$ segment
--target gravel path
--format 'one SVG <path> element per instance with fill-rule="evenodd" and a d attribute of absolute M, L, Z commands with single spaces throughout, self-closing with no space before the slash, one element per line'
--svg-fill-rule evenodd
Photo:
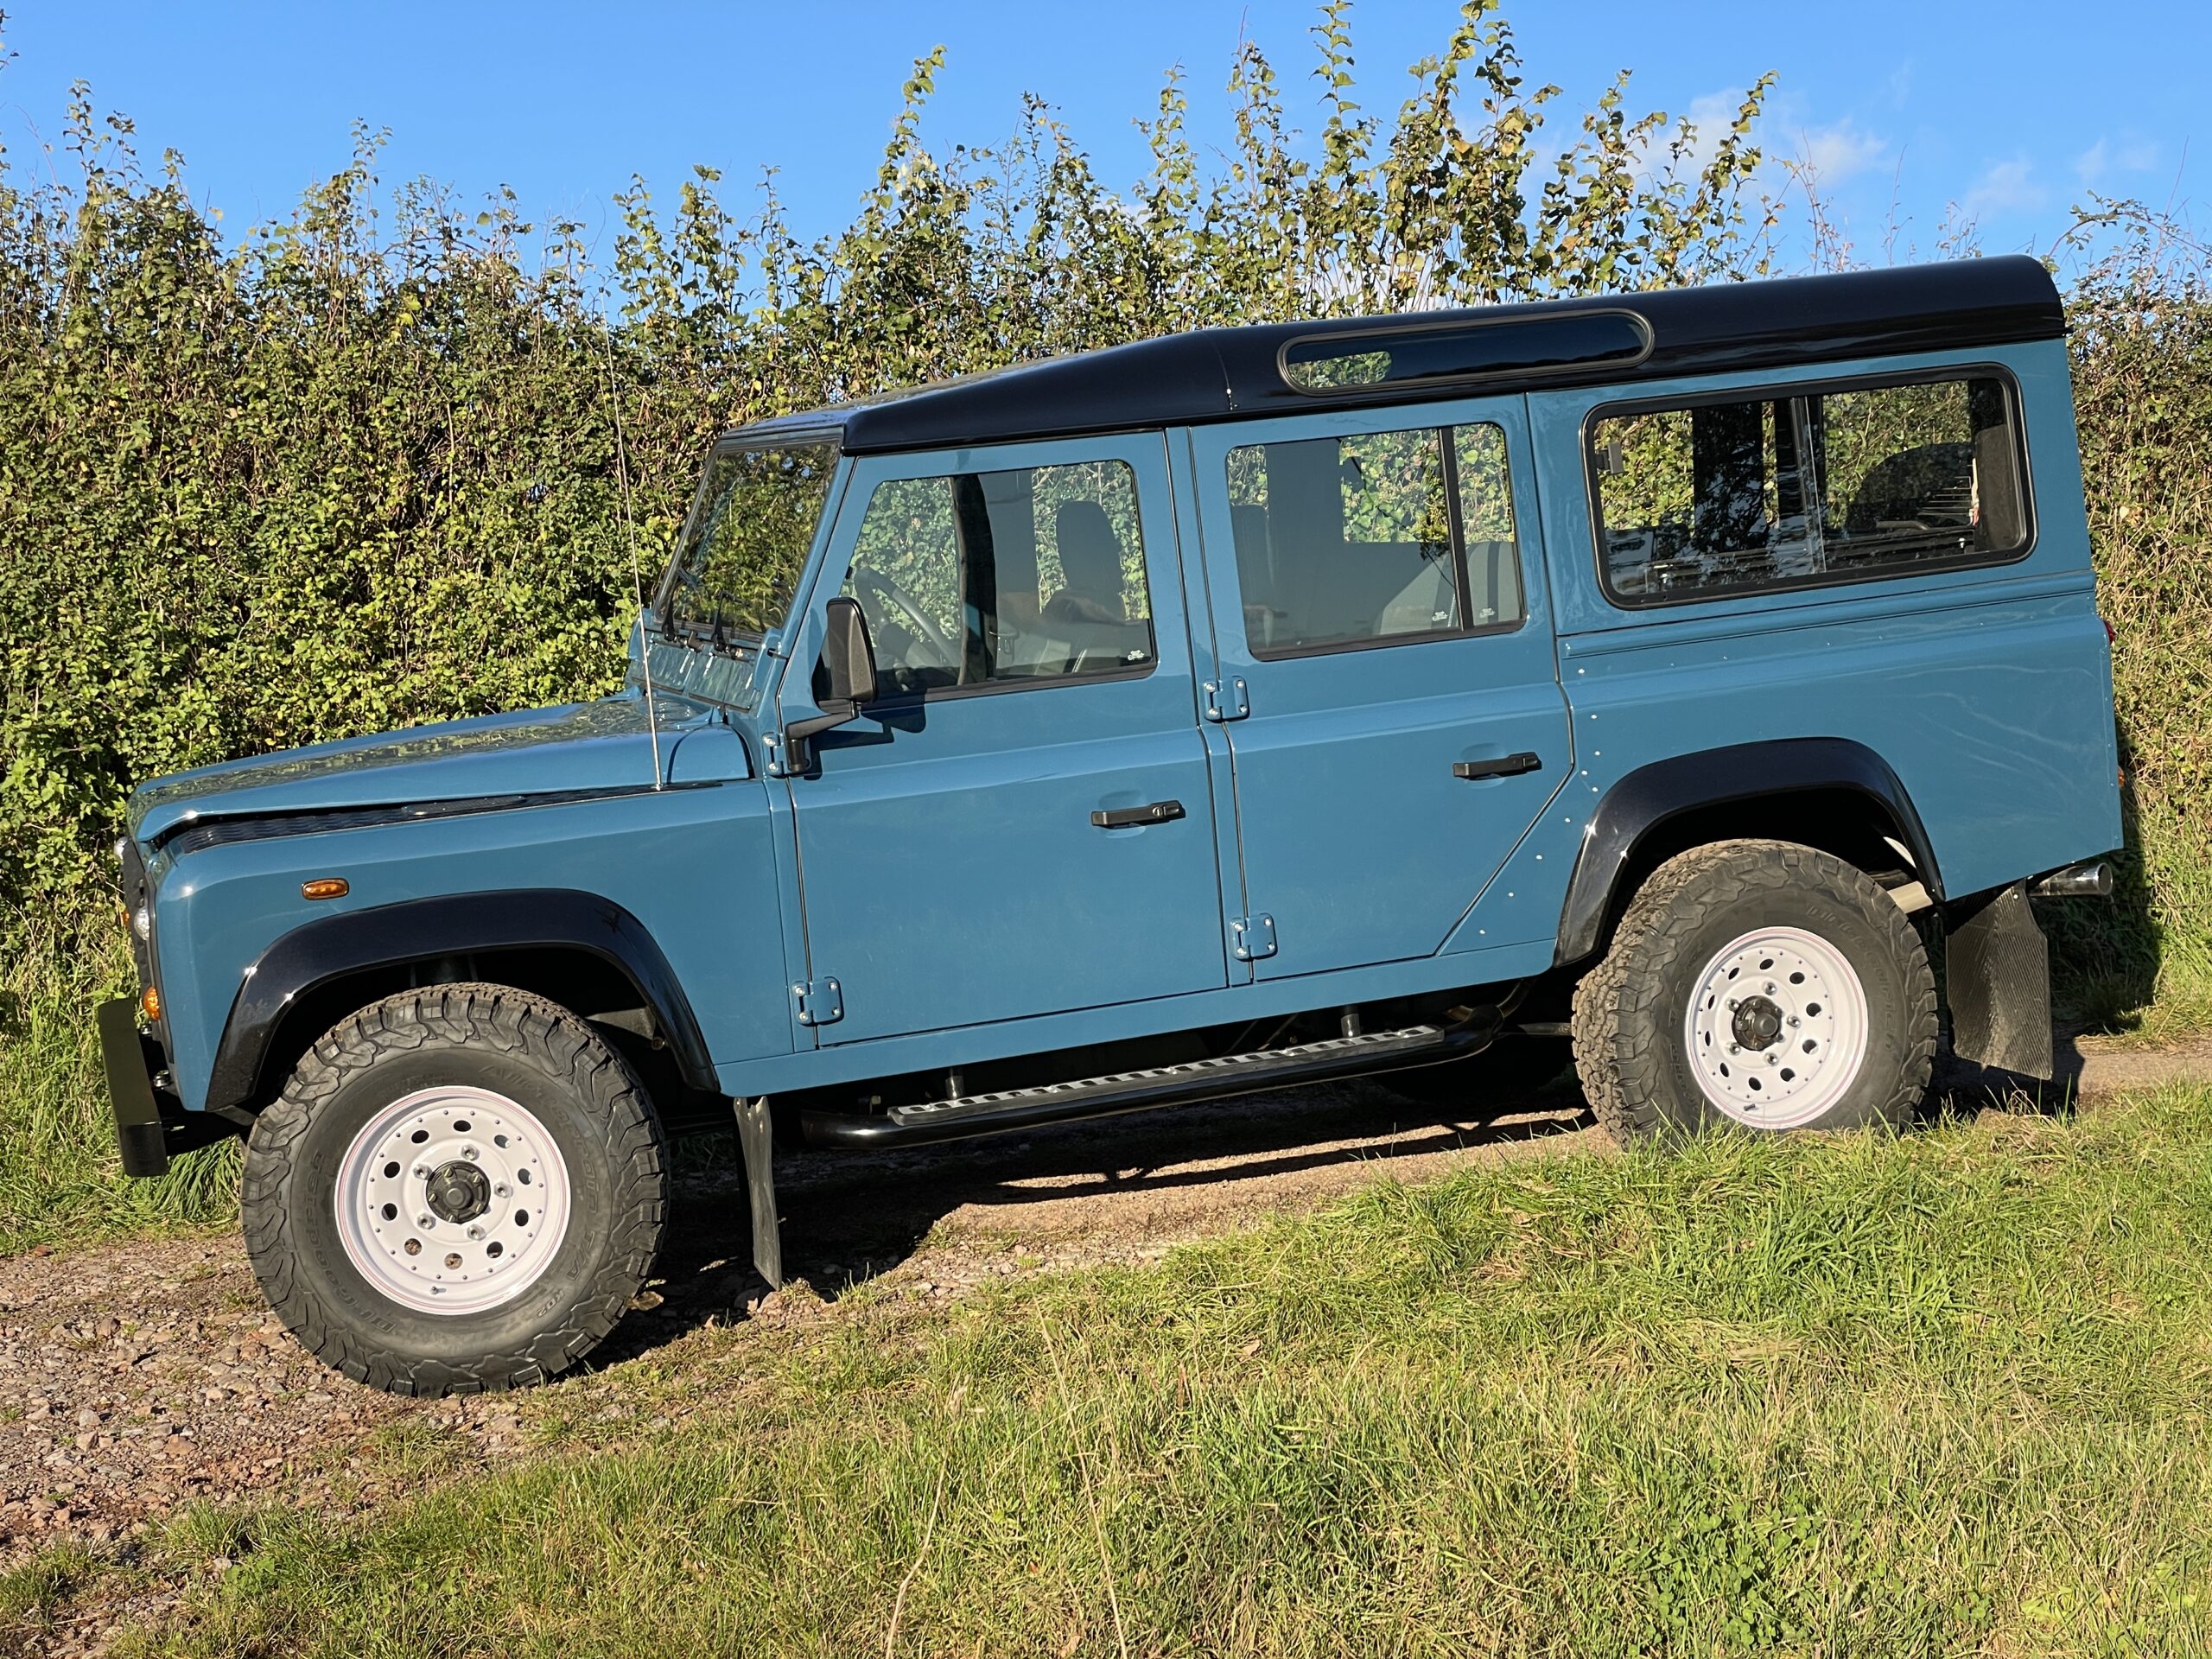
<path fill-rule="evenodd" d="M 805 1287 L 772 1296 L 745 1262 L 743 1187 L 727 1173 L 690 1179 L 680 1190 L 661 1282 L 594 1358 L 596 1375 L 537 1394 L 420 1403 L 350 1385 L 308 1357 L 266 1312 L 234 1235 L 153 1239 L 0 1261 L 0 1566 L 64 1538 L 111 1550 L 194 1500 L 266 1497 L 341 1511 L 377 1505 L 391 1479 L 393 1439 L 417 1430 L 493 1453 L 515 1446 L 538 1397 L 618 1398 L 626 1366 L 680 1364 L 686 1344 L 739 1344 L 798 1321 L 835 1318 L 837 1294 L 868 1279 L 900 1295 L 949 1300 L 982 1279 L 1156 1254 L 1171 1243 L 1335 1198 L 1383 1173 L 1427 1179 L 1469 1160 L 1605 1144 L 1573 1087 L 1563 1084 L 1497 1122 L 1439 1122 L 1370 1084 L 1350 1084 L 1039 1133 L 1030 1137 L 893 1154 L 779 1156 L 787 1262 Z M 2060 1081 L 2040 1092 L 2043 1105 L 2182 1077 L 2212 1077 L 2212 1039 L 2162 1050 L 2111 1050 L 2067 1043 Z M 1955 1066 L 1939 1081 L 1958 1105 L 2019 1097 L 2017 1083 Z M 72 1642 L 95 1651 L 101 1635 L 86 1630 Z"/>

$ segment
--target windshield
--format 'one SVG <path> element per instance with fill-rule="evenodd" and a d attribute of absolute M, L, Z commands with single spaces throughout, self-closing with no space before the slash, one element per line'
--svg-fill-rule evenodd
<path fill-rule="evenodd" d="M 660 619 L 669 632 L 686 632 L 718 644 L 760 635 L 782 626 L 822 513 L 839 452 L 832 442 L 817 442 L 720 450 L 711 458 L 703 486 L 663 591 Z"/>

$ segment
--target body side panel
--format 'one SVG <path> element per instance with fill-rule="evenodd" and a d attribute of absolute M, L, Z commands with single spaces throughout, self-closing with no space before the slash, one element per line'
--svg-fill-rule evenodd
<path fill-rule="evenodd" d="M 633 915 L 666 957 L 696 1014 L 709 1055 L 716 1063 L 786 1050 L 790 1045 L 781 925 L 762 784 L 756 781 L 672 789 L 656 794 L 485 813 L 465 817 L 220 844 L 164 864 L 155 902 L 171 1057 L 181 1098 L 194 1108 L 203 1103 L 215 1053 L 245 971 L 281 936 L 309 921 L 351 911 L 443 895 L 553 887 L 600 895 Z M 351 889 L 342 899 L 308 903 L 299 893 L 303 878 L 344 875 Z"/>
<path fill-rule="evenodd" d="M 1948 893 L 1956 898 L 2106 851 L 2121 841 L 2107 637 L 2096 612 L 2066 357 L 2059 342 L 1822 365 L 1817 374 L 1750 373 L 1638 387 L 1637 397 L 1778 386 L 1940 366 L 2002 365 L 2019 385 L 2037 533 L 2029 554 L 2009 563 L 1624 611 L 1601 594 L 1581 458 L 1584 417 L 1609 394 L 1581 391 L 1532 397 L 1531 414 L 1545 478 L 1546 533 L 1560 623 L 1560 660 L 1582 755 L 1574 792 L 1586 810 L 1629 771 L 1670 756 L 1775 739 L 1836 737 L 1860 742 L 1894 770 L 1924 823 Z"/>

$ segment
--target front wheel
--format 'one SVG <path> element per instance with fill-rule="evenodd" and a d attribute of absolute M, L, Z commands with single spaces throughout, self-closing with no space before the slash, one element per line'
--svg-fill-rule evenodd
<path fill-rule="evenodd" d="M 1599 1121 L 1621 1141 L 1732 1125 L 1764 1131 L 1904 1124 L 1919 1107 L 1930 1076 L 1937 1032 L 1934 979 L 1918 934 L 1883 887 L 1836 857 L 1795 843 L 1743 840 L 1692 849 L 1659 867 L 1630 902 L 1607 956 L 1577 987 L 1573 1023 L 1577 1071 Z"/>
<path fill-rule="evenodd" d="M 308 1051 L 250 1136 L 240 1199 L 248 1254 L 270 1304 L 307 1348 L 353 1379 L 402 1394 L 439 1395 L 503 1389 L 544 1380 L 570 1367 L 608 1332 L 647 1280 L 660 1243 L 668 1192 L 661 1129 L 634 1074 L 584 1021 L 543 999 L 507 988 L 479 984 L 437 986 L 391 997 L 343 1020 Z"/>

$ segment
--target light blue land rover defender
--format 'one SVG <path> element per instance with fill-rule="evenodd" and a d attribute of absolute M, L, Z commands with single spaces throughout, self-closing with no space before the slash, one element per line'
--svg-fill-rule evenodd
<path fill-rule="evenodd" d="M 120 853 L 143 995 L 99 1011 L 124 1167 L 143 1176 L 214 1132 L 245 1134 L 244 1231 L 270 1301 L 307 1346 L 356 1380 L 406 1392 L 505 1388 L 563 1372 L 606 1335 L 652 1271 L 667 1205 L 667 1134 L 735 1116 L 762 1272 L 780 1274 L 771 1147 L 933 1142 L 1366 1072 L 1455 1114 L 1475 1114 L 1568 1065 L 1615 1135 L 1904 1123 L 1929 1084 L 1939 1009 L 1923 930 L 1945 934 L 1952 1043 L 1967 1058 L 2049 1074 L 2048 969 L 2029 893 L 2102 892 L 2121 830 L 2107 633 L 2096 612 L 2059 296 L 2033 260 L 1992 260 L 1407 317 L 1212 330 L 1060 359 L 753 425 L 715 446 L 677 553 L 632 637 L 628 690 L 600 702 L 467 721 L 205 768 L 141 788 Z"/>

